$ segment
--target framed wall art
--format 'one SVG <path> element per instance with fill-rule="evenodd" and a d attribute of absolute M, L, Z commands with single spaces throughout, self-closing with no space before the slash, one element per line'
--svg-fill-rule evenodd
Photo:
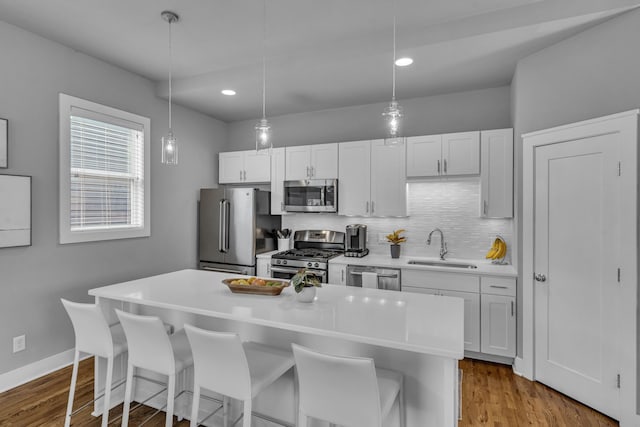
<path fill-rule="evenodd" d="M 31 224 L 32 210 L 31 187 L 31 176 L 9 175 L 0 175 L 0 248 L 23 246 L 31 246 Z"/>
<path fill-rule="evenodd" d="M 0 168 L 8 168 L 8 120 L 0 118 Z"/>

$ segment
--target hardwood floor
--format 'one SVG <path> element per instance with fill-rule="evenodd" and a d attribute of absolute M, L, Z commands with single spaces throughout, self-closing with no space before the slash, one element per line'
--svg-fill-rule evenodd
<path fill-rule="evenodd" d="M 463 417 L 459 427 L 485 426 L 506 427 L 535 426 L 558 427 L 609 427 L 618 426 L 617 422 L 539 383 L 531 382 L 513 374 L 509 366 L 466 359 L 459 363 L 463 373 L 462 407 Z M 63 426 L 71 372 L 71 367 L 67 367 L 9 391 L 0 394 L 0 426 Z M 93 392 L 93 358 L 81 361 L 75 403 L 76 408 L 91 399 Z M 100 425 L 100 418 L 91 417 L 91 409 L 87 408 L 72 418 L 72 426 L 92 427 Z M 137 426 L 155 411 L 145 407 L 132 412 L 130 426 Z M 145 425 L 152 427 L 164 427 L 164 413 L 160 413 Z M 122 412 L 122 404 L 110 411 L 110 419 L 115 419 Z M 173 426 L 186 427 L 189 423 L 183 420 Z M 118 420 L 110 425 L 120 425 Z"/>

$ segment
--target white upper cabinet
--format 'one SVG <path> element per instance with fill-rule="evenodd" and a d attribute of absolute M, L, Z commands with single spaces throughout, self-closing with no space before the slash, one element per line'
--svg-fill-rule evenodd
<path fill-rule="evenodd" d="M 258 153 L 254 150 L 219 153 L 219 184 L 250 183 L 269 182 L 271 179 L 271 161 L 268 153 Z"/>
<path fill-rule="evenodd" d="M 339 144 L 338 201 L 338 215 L 363 216 L 369 216 L 371 198 L 370 194 L 371 154 L 370 141 L 354 141 Z"/>
<path fill-rule="evenodd" d="M 480 173 L 480 132 L 464 132 L 460 133 L 446 134 L 442 135 L 442 157 L 443 161 L 442 170 L 444 175 L 476 175 Z"/>
<path fill-rule="evenodd" d="M 464 132 L 439 135 L 417 136 L 407 138 L 407 177 L 426 177 L 452 175 L 476 175 L 480 173 L 480 132 Z"/>
<path fill-rule="evenodd" d="M 439 176 L 441 172 L 442 146 L 442 135 L 429 135 L 423 136 L 409 137 L 406 139 L 407 145 L 406 151 L 407 157 L 406 169 L 408 177 L 422 177 Z"/>
<path fill-rule="evenodd" d="M 286 155 L 286 165 L 285 180 L 291 180 L 320 179 L 336 179 L 338 176 L 338 143 L 331 143 L 329 144 L 321 144 L 302 146 L 287 147 L 285 151 Z"/>
<path fill-rule="evenodd" d="M 481 131 L 481 216 L 489 218 L 511 218 L 513 214 L 513 129 Z"/>
<path fill-rule="evenodd" d="M 339 144 L 338 203 L 338 214 L 356 216 L 406 216 L 405 145 L 391 146 L 385 146 L 383 140 L 347 142 Z"/>
<path fill-rule="evenodd" d="M 271 156 L 271 215 L 282 215 L 287 214 L 284 210 L 284 190 L 285 168 L 285 148 L 281 147 L 272 149 Z"/>

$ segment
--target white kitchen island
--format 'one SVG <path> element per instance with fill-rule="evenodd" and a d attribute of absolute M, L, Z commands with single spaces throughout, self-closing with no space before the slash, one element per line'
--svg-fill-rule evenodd
<path fill-rule="evenodd" d="M 183 270 L 89 290 L 111 321 L 116 318 L 112 308 L 119 308 L 132 312 L 158 315 L 179 330 L 185 322 L 216 330 L 238 332 L 242 338 L 288 349 L 293 342 L 333 354 L 373 357 L 378 367 L 402 371 L 405 376 L 406 419 L 408 427 L 443 427 L 456 426 L 458 417 L 458 361 L 464 357 L 463 299 L 332 285 L 322 285 L 313 304 L 297 302 L 292 287 L 285 288 L 280 296 L 261 296 L 232 293 L 220 280 L 241 276 L 198 270 Z M 254 410 L 294 422 L 294 408 L 290 376 L 278 382 L 255 399 Z M 188 415 L 190 406 L 190 398 L 176 405 L 176 414 Z M 155 389 L 144 390 L 145 386 L 141 384 L 136 391 L 138 398 L 151 394 Z M 390 426 L 398 425 L 395 407 L 388 421 Z M 126 364 L 123 359 L 120 363 L 120 376 L 124 376 Z M 190 390 L 191 380 L 186 380 L 180 386 Z M 154 400 L 151 405 L 163 404 L 162 400 Z M 96 373 L 104 368 L 96 362 Z M 96 392 L 103 386 L 96 381 Z M 114 400 L 114 405 L 118 403 L 120 392 Z M 212 425 L 216 425 L 217 419 L 213 417 Z M 269 425 L 257 421 L 255 425 Z M 311 425 L 327 425 L 319 422 Z"/>

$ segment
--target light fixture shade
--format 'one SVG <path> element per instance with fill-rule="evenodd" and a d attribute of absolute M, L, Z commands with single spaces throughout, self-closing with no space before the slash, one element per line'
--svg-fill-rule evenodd
<path fill-rule="evenodd" d="M 170 131 L 168 135 L 162 137 L 162 164 L 171 165 L 178 165 L 178 146 L 177 141 L 172 132 Z"/>
<path fill-rule="evenodd" d="M 256 151 L 269 151 L 272 149 L 271 126 L 266 118 L 262 118 L 255 126 L 256 136 Z"/>
<path fill-rule="evenodd" d="M 396 138 L 401 136 L 402 132 L 402 127 L 403 109 L 395 99 L 391 101 L 382 114 L 384 118 L 386 126 L 386 138 Z"/>

